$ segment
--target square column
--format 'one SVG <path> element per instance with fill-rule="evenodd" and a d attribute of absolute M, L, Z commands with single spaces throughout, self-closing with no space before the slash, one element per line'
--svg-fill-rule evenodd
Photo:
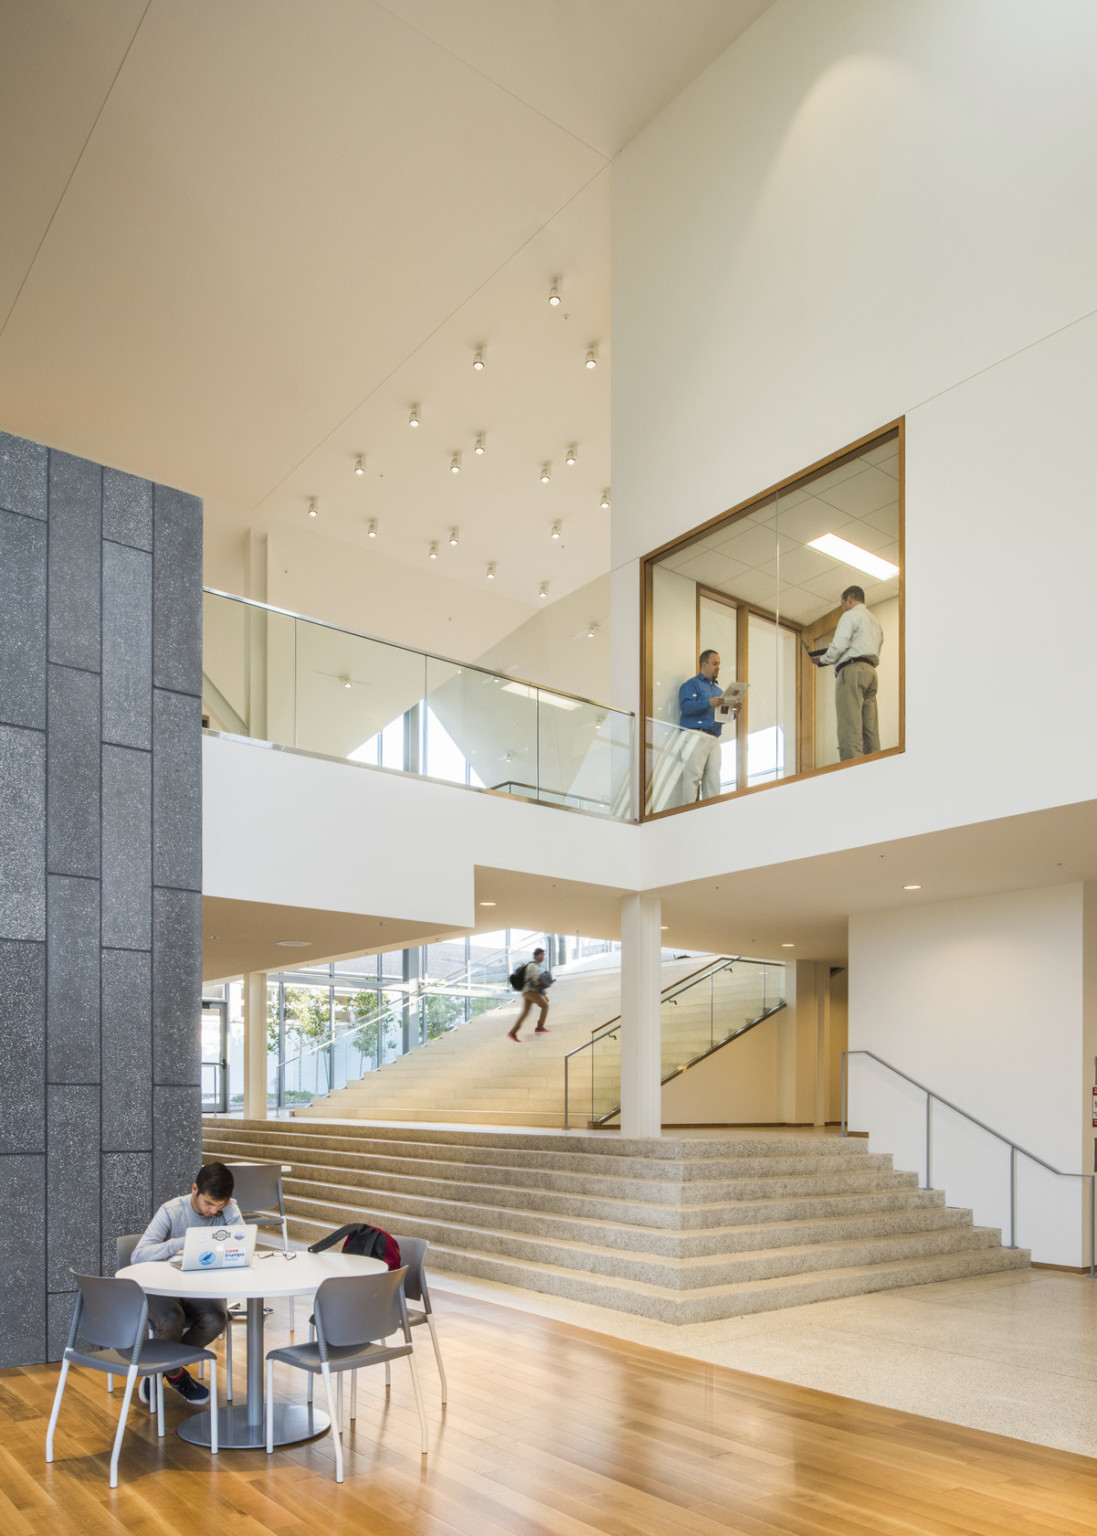
<path fill-rule="evenodd" d="M 246 1119 L 266 1119 L 267 1113 L 267 973 L 245 973 L 243 983 L 244 1049 L 244 1095 L 243 1114 Z"/>
<path fill-rule="evenodd" d="M 661 899 L 645 895 L 630 895 L 621 899 L 621 1132 L 628 1137 L 657 1137 L 661 1135 Z"/>

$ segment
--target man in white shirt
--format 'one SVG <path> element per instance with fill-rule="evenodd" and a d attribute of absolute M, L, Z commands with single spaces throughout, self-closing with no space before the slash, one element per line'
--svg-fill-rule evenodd
<path fill-rule="evenodd" d="M 836 670 L 835 695 L 839 756 L 842 761 L 878 751 L 880 747 L 877 706 L 877 669 L 883 638 L 882 626 L 865 605 L 865 593 L 859 586 L 850 586 L 842 593 L 842 612 L 830 647 L 811 658 L 816 666 L 834 665 Z"/>

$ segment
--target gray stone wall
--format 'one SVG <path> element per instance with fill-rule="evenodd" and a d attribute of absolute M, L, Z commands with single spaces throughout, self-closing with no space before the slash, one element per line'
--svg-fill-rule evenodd
<path fill-rule="evenodd" d="M 0 433 L 0 1021 L 4 1066 L 0 1087 L 0 1366 L 26 1364 L 59 1356 L 74 1306 L 71 1272 L 113 1273 L 115 1235 L 141 1230 L 158 1202 L 189 1187 L 200 1155 L 201 835 L 201 501 L 190 495 Z"/>

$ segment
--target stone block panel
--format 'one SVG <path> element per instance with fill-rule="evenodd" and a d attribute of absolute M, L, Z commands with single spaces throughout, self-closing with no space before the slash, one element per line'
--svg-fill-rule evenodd
<path fill-rule="evenodd" d="M 47 529 L 41 522 L 0 509 L 0 722 L 39 729 L 46 727 L 46 601 Z"/>
<path fill-rule="evenodd" d="M 52 873 L 98 878 L 100 871 L 100 677 L 94 673 L 53 664 L 49 665 L 49 722 L 47 748 L 48 777 L 47 868 Z"/>
<path fill-rule="evenodd" d="M 102 1160 L 102 1212 L 101 1219 L 102 1239 L 101 1272 L 106 1275 L 115 1274 L 116 1252 L 115 1239 L 119 1236 L 143 1232 L 152 1215 L 152 1152 L 105 1153 Z"/>
<path fill-rule="evenodd" d="M 103 539 L 151 552 L 153 547 L 153 487 L 150 481 L 107 467 L 103 471 Z"/>
<path fill-rule="evenodd" d="M 48 1128 L 46 1225 L 47 1229 L 47 1289 L 52 1293 L 72 1289 L 71 1269 L 84 1274 L 96 1274 L 101 1256 L 100 1223 L 100 1099 L 98 1086 L 50 1085 L 47 1091 L 47 1122 Z"/>
<path fill-rule="evenodd" d="M 44 1284 L 46 1228 L 43 1218 L 43 1190 L 45 1186 L 45 1156 L 0 1156 L 0 1230 L 5 1236 L 5 1256 L 0 1268 L 0 1368 L 38 1363 L 47 1357 L 46 1288 Z M 14 1245 L 9 1238 L 17 1232 L 22 1240 Z"/>
<path fill-rule="evenodd" d="M 0 1095 L 0 1154 L 45 1152 L 46 946 L 40 943 L 0 941 L 0 1037 L 4 1042 L 4 1080 Z"/>
<path fill-rule="evenodd" d="M 47 974 L 47 1070 L 50 1084 L 98 1084 L 100 1077 L 99 885 L 96 881 L 52 875 L 49 879 L 49 903 Z"/>
<path fill-rule="evenodd" d="M 151 1151 L 152 1141 L 152 1110 L 150 1086 L 153 1079 L 153 1050 L 152 957 L 148 952 L 104 950 L 102 954 L 102 1146 L 105 1152 Z"/>
<path fill-rule="evenodd" d="M 48 450 L 42 445 L 0 432 L 0 508 L 45 521 L 48 510 Z"/>
<path fill-rule="evenodd" d="M 153 1090 L 154 1136 L 153 1155 L 153 1208 L 184 1191 L 189 1191 L 201 1162 L 201 1091 L 199 1087 L 156 1086 Z"/>
<path fill-rule="evenodd" d="M 103 903 L 102 944 L 109 948 L 151 949 L 152 906 L 152 766 L 150 753 L 120 747 L 104 746 L 102 753 L 103 796 L 102 801 L 103 848 L 102 871 Z"/>
<path fill-rule="evenodd" d="M 48 568 L 49 590 L 49 660 L 62 664 L 98 672 L 100 664 L 101 512 L 102 471 L 99 465 L 61 453 L 51 452 L 49 475 L 49 547 Z"/>
<path fill-rule="evenodd" d="M 153 805 L 154 844 L 153 881 L 155 885 L 195 891 L 201 890 L 201 811 L 202 765 L 201 702 L 197 697 L 155 689 L 154 696 Z"/>
<path fill-rule="evenodd" d="M 152 556 L 144 552 L 108 542 L 103 545 L 102 735 L 103 741 L 148 750 L 152 744 Z"/>
<path fill-rule="evenodd" d="M 200 1029 L 202 974 L 202 918 L 201 895 L 195 892 L 158 889 L 154 891 L 153 1016 L 154 1081 L 158 1084 L 190 1086 L 200 1084 Z"/>
<path fill-rule="evenodd" d="M 199 498 L 157 484 L 154 489 L 154 588 L 155 592 L 154 681 L 157 687 L 200 696 L 202 687 L 202 504 Z"/>
<path fill-rule="evenodd" d="M 46 736 L 43 732 L 0 726 L 0 871 L 0 939 L 46 939 Z"/>

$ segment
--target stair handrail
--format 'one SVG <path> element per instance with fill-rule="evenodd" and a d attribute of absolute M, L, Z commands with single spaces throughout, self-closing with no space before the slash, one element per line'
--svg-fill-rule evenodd
<path fill-rule="evenodd" d="M 1097 1228 L 1094 1223 L 1097 1212 L 1097 1173 L 1060 1170 L 1038 1155 L 1033 1153 L 1004 1133 L 997 1130 L 868 1049 L 860 1048 L 842 1051 L 841 1136 L 848 1136 L 848 1058 L 852 1056 L 866 1056 L 926 1094 L 926 1152 L 924 1189 L 931 1189 L 932 1157 L 932 1104 L 936 1101 L 1010 1147 L 1010 1241 L 1007 1248 L 1017 1249 L 1016 1236 L 1017 1158 L 1019 1153 L 1058 1177 L 1088 1179 L 1090 1186 L 1089 1259 L 1089 1276 L 1097 1279 Z"/>
<path fill-rule="evenodd" d="M 775 962 L 740 955 L 731 957 L 721 957 L 674 983 L 660 993 L 660 1008 L 694 986 L 739 963 L 783 966 L 782 962 Z M 686 1069 L 750 1031 L 784 1008 L 787 1002 L 782 998 L 780 1002 L 764 1009 L 760 1014 L 690 1061 L 683 1063 L 661 1078 L 661 1087 Z M 569 1065 L 571 1057 L 589 1049 L 618 1032 L 622 1023 L 622 1016 L 618 1014 L 592 1031 L 591 1038 L 564 1054 L 564 1129 L 569 1129 Z M 601 1124 L 620 1112 L 620 1104 L 599 1118 Z"/>

